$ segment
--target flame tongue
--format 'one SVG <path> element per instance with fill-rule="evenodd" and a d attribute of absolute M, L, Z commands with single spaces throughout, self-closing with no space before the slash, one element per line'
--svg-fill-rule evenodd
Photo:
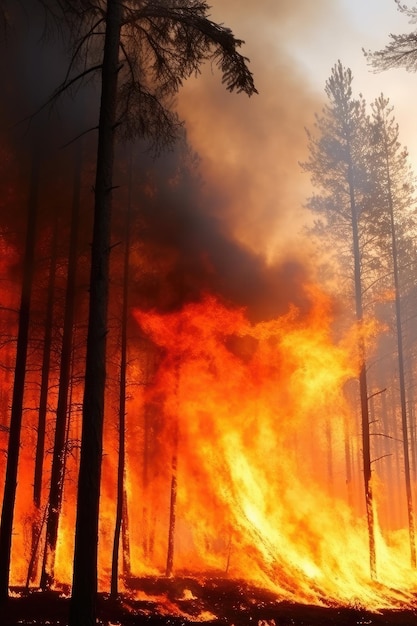
<path fill-rule="evenodd" d="M 319 293 L 314 293 L 314 306 L 302 319 L 295 309 L 277 320 L 253 324 L 247 321 L 242 310 L 231 310 L 210 296 L 199 303 L 187 305 L 182 311 L 165 315 L 136 311 L 136 318 L 143 329 L 165 352 L 153 385 L 145 392 L 144 403 L 159 403 L 164 416 L 161 434 L 167 462 L 171 454 L 178 458 L 177 480 L 178 490 L 176 540 L 176 567 L 201 572 L 209 569 L 260 583 L 291 599 L 320 603 L 322 599 L 349 604 L 360 602 L 369 606 L 393 605 L 396 601 L 394 593 L 369 582 L 367 533 L 359 494 L 356 507 L 347 503 L 345 448 L 346 427 L 356 428 L 342 387 L 357 373 L 353 333 L 336 345 L 332 339 L 330 303 Z M 397 552 L 388 550 L 382 538 L 378 535 L 383 584 L 411 590 L 412 573 L 404 569 L 405 556 L 399 561 Z M 329 468 L 328 448 L 329 428 L 332 436 L 331 472 Z M 178 441 L 175 451 L 172 444 L 178 431 Z"/>

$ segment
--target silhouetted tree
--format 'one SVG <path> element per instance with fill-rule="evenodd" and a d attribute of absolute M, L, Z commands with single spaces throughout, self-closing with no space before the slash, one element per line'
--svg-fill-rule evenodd
<path fill-rule="evenodd" d="M 43 353 L 41 375 L 41 379 L 36 446 L 33 493 L 34 513 L 35 518 L 32 527 L 32 541 L 31 556 L 28 571 L 27 584 L 35 577 L 38 546 L 43 522 L 41 510 L 41 502 L 45 446 L 46 420 L 48 405 L 50 362 L 52 343 L 53 320 L 55 296 L 55 279 L 57 260 L 58 214 L 54 220 L 48 281 L 44 336 L 43 341 Z"/>
<path fill-rule="evenodd" d="M 129 264 L 131 239 L 130 234 L 132 226 L 131 220 L 132 208 L 132 176 L 133 172 L 132 153 L 132 147 L 130 147 L 128 181 L 128 195 L 125 226 L 125 246 L 123 262 L 122 314 L 121 319 L 120 373 L 119 390 L 119 439 L 117 482 L 116 513 L 111 572 L 111 596 L 115 598 L 118 594 L 118 570 L 120 535 L 123 521 L 123 511 L 127 501 L 125 494 L 125 482 L 126 470 L 125 463 L 126 397 L 127 365 L 127 340 L 128 308 L 129 274 Z"/>
<path fill-rule="evenodd" d="M 68 253 L 67 278 L 61 351 L 58 399 L 56 413 L 55 432 L 49 494 L 47 506 L 45 551 L 43 561 L 40 585 L 42 589 L 48 589 L 54 582 L 54 571 L 55 557 L 58 535 L 59 518 L 61 513 L 65 463 L 68 413 L 68 400 L 70 385 L 71 363 L 73 343 L 74 318 L 76 283 L 80 206 L 81 171 L 82 167 L 82 145 L 79 141 L 74 152 L 74 175 L 69 248 Z"/>
<path fill-rule="evenodd" d="M 77 626 L 95 623 L 95 600 L 97 588 L 97 547 L 104 405 L 110 238 L 114 145 L 116 129 L 123 134 L 152 137 L 163 143 L 174 140 L 177 119 L 170 109 L 170 99 L 185 78 L 197 72 L 204 60 L 211 59 L 220 67 L 226 88 L 251 95 L 256 90 L 245 59 L 237 50 L 242 42 L 236 39 L 228 28 L 214 23 L 208 17 L 208 4 L 194 0 L 159 2 L 132 2 L 125 4 L 112 0 L 99 4 L 84 0 L 62 2 L 48 4 L 73 29 L 73 53 L 66 78 L 54 94 L 54 98 L 89 75 L 99 72 L 101 89 L 96 174 L 94 193 L 95 200 L 90 283 L 90 297 L 81 449 L 78 490 L 72 597 L 70 611 L 70 625 Z M 76 63 L 81 59 L 84 69 L 74 74 Z M 101 37 L 105 40 L 101 47 L 98 43 Z"/>
<path fill-rule="evenodd" d="M 390 41 L 382 50 L 376 51 L 364 51 L 365 56 L 369 64 L 376 70 L 380 71 L 398 67 L 402 67 L 409 71 L 416 71 L 417 67 L 417 31 L 415 30 L 409 33 L 397 35 L 391 33 L 389 36 Z M 410 24 L 417 24 L 417 7 L 409 8 L 406 4 L 402 4 L 399 0 L 394 0 L 397 5 L 398 10 L 409 18 Z"/>
<path fill-rule="evenodd" d="M 16 497 L 17 477 L 25 384 L 32 287 L 33 283 L 37 219 L 38 208 L 40 157 L 37 142 L 32 154 L 32 163 L 29 187 L 28 212 L 20 305 L 19 310 L 17 343 L 12 402 L 8 444 L 6 473 L 0 529 L 0 605 L 6 601 L 8 593 L 14 509 Z"/>

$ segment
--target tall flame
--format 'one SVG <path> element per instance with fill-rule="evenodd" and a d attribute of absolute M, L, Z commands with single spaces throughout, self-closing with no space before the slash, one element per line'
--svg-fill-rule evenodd
<path fill-rule="evenodd" d="M 178 458 L 177 477 L 178 491 L 176 537 L 176 566 L 201 572 L 209 569 L 252 580 L 272 588 L 286 597 L 303 601 L 330 601 L 371 606 L 393 605 L 413 590 L 414 576 L 407 566 L 407 548 L 377 532 L 380 580 L 378 585 L 370 582 L 366 522 L 360 499 L 350 505 L 346 479 L 346 433 L 358 430 L 344 391 L 345 384 L 357 375 L 356 332 L 352 331 L 337 343 L 332 335 L 331 306 L 327 298 L 315 290 L 313 308 L 303 317 L 295 309 L 278 319 L 254 324 L 249 323 L 242 310 L 230 309 L 211 296 L 206 296 L 201 303 L 186 305 L 181 311 L 164 315 L 136 310 L 135 315 L 141 327 L 164 352 L 154 383 L 144 391 L 144 404 L 158 404 L 164 423 L 159 434 L 167 461 L 170 454 Z M 331 472 L 328 457 L 328 430 L 332 437 Z M 359 454 L 359 431 L 353 441 Z"/>

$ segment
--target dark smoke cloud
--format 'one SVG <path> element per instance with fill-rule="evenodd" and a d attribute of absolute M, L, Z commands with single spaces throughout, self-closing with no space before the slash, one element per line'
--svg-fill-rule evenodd
<path fill-rule="evenodd" d="M 286 312 L 290 302 L 303 310 L 309 307 L 309 299 L 303 288 L 310 280 L 307 269 L 294 254 L 277 263 L 268 263 L 264 255 L 256 253 L 232 236 L 217 217 L 211 213 L 213 196 L 203 192 L 202 188 L 187 176 L 180 187 L 174 190 L 159 184 L 156 201 L 141 202 L 143 223 L 140 236 L 144 245 L 146 261 L 137 274 L 135 295 L 139 306 L 167 311 L 180 308 L 184 303 L 199 300 L 202 294 L 207 292 L 218 296 L 232 306 L 244 307 L 252 321 L 272 318 Z"/>
<path fill-rule="evenodd" d="M 151 267 L 137 273 L 138 297 L 143 305 L 171 309 L 210 291 L 235 304 L 247 307 L 251 316 L 257 319 L 275 316 L 286 311 L 291 304 L 304 308 L 309 304 L 304 288 L 312 273 L 306 241 L 300 239 L 299 230 L 306 217 L 302 208 L 309 182 L 301 176 L 298 162 L 305 157 L 305 126 L 320 106 L 291 53 L 291 45 L 306 33 L 313 20 L 319 20 L 330 6 L 330 0 L 279 1 L 269 0 L 245 3 L 232 0 L 226 3 L 216 2 L 212 10 L 212 18 L 231 26 L 236 36 L 247 40 L 242 50 L 250 59 L 259 94 L 249 99 L 243 94 L 229 94 L 221 84 L 219 73 L 207 67 L 201 77 L 187 82 L 178 98 L 179 115 L 185 118 L 190 142 L 201 158 L 200 171 L 204 186 L 198 185 L 191 179 L 175 193 L 161 183 L 157 204 L 143 197 L 145 225 L 140 235 L 144 241 Z M 12 47 L 15 52 L 4 57 L 2 70 L 10 79 L 10 94 L 4 105 L 8 119 L 29 114 L 44 101 L 65 74 L 67 59 L 65 46 L 53 41 L 41 42 L 42 25 L 40 21 L 21 30 Z M 91 86 L 72 98 L 65 98 L 43 121 L 47 128 L 43 146 L 50 160 L 54 150 L 86 128 L 97 113 L 97 94 Z M 169 176 L 166 159 L 159 159 L 151 165 L 157 172 L 156 178 L 162 181 Z M 36 128 L 41 118 L 36 118 L 31 126 Z"/>
<path fill-rule="evenodd" d="M 321 19 L 330 8 L 330 1 L 277 2 L 264 0 L 256 3 L 216 2 L 212 11 L 213 19 L 223 22 L 232 28 L 236 36 L 247 40 L 242 50 L 250 59 L 259 94 L 249 99 L 244 95 L 226 93 L 217 71 L 207 67 L 202 76 L 188 82 L 179 97 L 179 114 L 185 118 L 191 143 L 200 155 L 204 189 L 184 194 L 170 214 L 172 221 L 165 212 L 153 214 L 148 234 L 157 249 L 161 246 L 171 250 L 170 258 L 175 260 L 159 283 L 160 307 L 179 306 L 182 301 L 197 298 L 200 291 L 206 289 L 247 308 L 252 317 L 257 319 L 281 315 L 292 303 L 304 310 L 309 304 L 304 287 L 313 276 L 308 243 L 300 234 L 307 217 L 302 207 L 309 190 L 309 184 L 302 174 L 298 163 L 306 157 L 305 127 L 322 104 L 314 94 L 291 52 L 291 47 L 311 26 L 313 21 Z M 163 206 L 170 206 L 171 200 L 167 196 Z M 166 234 L 162 243 L 161 232 Z"/>

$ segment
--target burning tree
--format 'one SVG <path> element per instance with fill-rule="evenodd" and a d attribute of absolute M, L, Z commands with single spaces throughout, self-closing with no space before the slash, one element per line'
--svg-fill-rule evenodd
<path fill-rule="evenodd" d="M 98 74 L 101 88 L 95 187 L 94 223 L 91 259 L 90 299 L 83 409 L 82 441 L 79 476 L 73 582 L 70 623 L 78 626 L 95 623 L 95 597 L 97 589 L 97 548 L 106 362 L 106 345 L 114 147 L 116 132 L 124 136 L 140 135 L 162 144 L 174 141 L 178 120 L 171 107 L 171 99 L 186 78 L 198 72 L 202 63 L 210 59 L 220 68 L 226 89 L 251 95 L 256 92 L 252 75 L 247 66 L 247 59 L 237 51 L 243 42 L 235 38 L 231 30 L 209 20 L 207 3 L 194 0 L 173 0 L 166 2 L 132 2 L 127 5 L 114 0 L 96 4 L 86 0 L 41 0 L 43 7 L 71 36 L 71 55 L 66 77 L 51 98 L 51 103 L 61 94 L 94 74 Z M 0 598 L 7 598 L 12 526 L 21 416 L 19 411 L 12 414 L 6 488 L 0 537 L 2 572 Z M 22 383 L 16 392 L 24 393 Z"/>

